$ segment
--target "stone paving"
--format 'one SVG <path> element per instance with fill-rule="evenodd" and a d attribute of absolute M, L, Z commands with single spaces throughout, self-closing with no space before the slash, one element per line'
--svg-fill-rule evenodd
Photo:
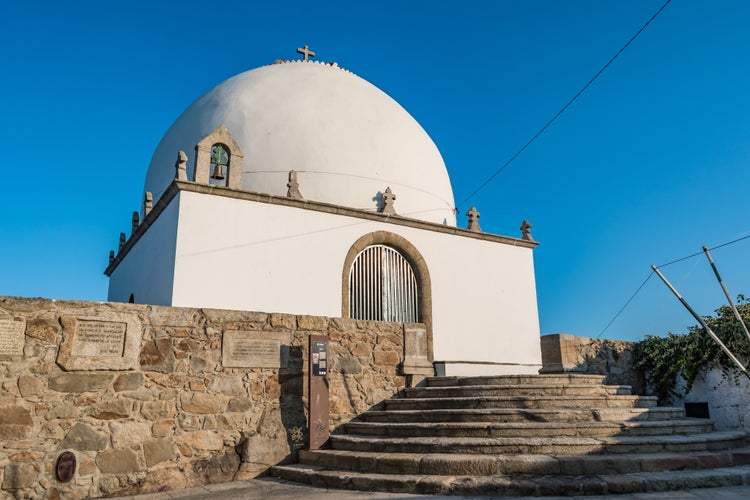
<path fill-rule="evenodd" d="M 417 495 L 340 490 L 311 487 L 269 478 L 203 486 L 195 488 L 136 496 L 120 497 L 121 499 L 138 500 L 195 500 L 207 498 L 214 500 L 249 500 L 275 498 L 309 500 L 332 500 L 423 499 L 474 499 L 490 497 L 461 497 Z M 709 488 L 664 492 L 598 496 L 585 496 L 586 500 L 657 500 L 693 500 L 697 499 L 736 500 L 750 498 L 750 486 L 735 486 L 731 487 Z M 544 500 L 568 500 L 574 497 L 548 497 Z M 520 498 L 518 497 L 492 497 L 497 498 Z"/>

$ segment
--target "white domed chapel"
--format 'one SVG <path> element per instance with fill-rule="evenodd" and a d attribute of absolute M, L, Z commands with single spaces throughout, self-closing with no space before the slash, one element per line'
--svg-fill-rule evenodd
<path fill-rule="evenodd" d="M 393 99 L 368 82 L 334 64 L 306 60 L 282 61 L 248 71 L 222 82 L 194 102 L 176 119 L 156 148 L 146 175 L 143 208 L 134 214 L 130 238 L 121 233 L 119 251 L 111 253 L 106 274 L 110 277 L 109 300 L 163 305 L 273 312 L 423 324 L 423 359 L 403 368 L 407 373 L 433 374 L 434 367 L 446 375 L 536 373 L 541 366 L 533 255 L 534 242 L 526 231 L 520 239 L 481 232 L 476 211 L 471 214 L 469 228 L 457 228 L 451 183 L 441 153 L 416 120 Z"/>

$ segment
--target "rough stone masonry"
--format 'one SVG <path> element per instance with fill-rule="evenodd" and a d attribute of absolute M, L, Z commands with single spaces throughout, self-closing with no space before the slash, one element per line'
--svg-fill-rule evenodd
<path fill-rule="evenodd" d="M 272 465 L 292 460 L 306 442 L 307 340 L 311 333 L 329 337 L 330 418 L 332 430 L 398 392 L 407 381 L 398 367 L 404 360 L 404 331 L 424 326 L 308 316 L 139 305 L 0 297 L 0 497 L 70 499 L 145 493 L 255 477 Z M 59 455 L 71 451 L 77 464 L 70 480 L 62 483 L 56 470 Z"/>

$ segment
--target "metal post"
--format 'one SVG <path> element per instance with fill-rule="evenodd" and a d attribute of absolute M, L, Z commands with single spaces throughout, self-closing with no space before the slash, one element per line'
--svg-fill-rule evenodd
<path fill-rule="evenodd" d="M 694 317 L 720 347 L 724 351 L 743 373 L 747 373 L 747 371 L 742 364 L 707 325 L 701 316 L 696 313 L 676 290 L 662 274 L 654 264 L 650 267 L 661 279 L 665 284 L 679 300 L 683 305 Z"/>
<path fill-rule="evenodd" d="M 750 341 L 750 333 L 748 329 L 736 307 L 726 287 L 725 286 L 716 266 L 711 256 L 707 247 L 703 245 L 703 250 L 724 293 L 729 303 L 730 307 L 736 318 L 742 326 L 745 333 Z"/>

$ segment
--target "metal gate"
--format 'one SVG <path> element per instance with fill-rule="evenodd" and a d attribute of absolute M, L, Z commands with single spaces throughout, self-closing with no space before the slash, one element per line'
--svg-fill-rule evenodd
<path fill-rule="evenodd" d="M 384 245 L 373 245 L 362 250 L 354 260 L 349 276 L 349 313 L 351 318 L 357 319 L 396 322 L 419 322 L 419 297 L 417 279 L 410 264 L 397 250 Z"/>

